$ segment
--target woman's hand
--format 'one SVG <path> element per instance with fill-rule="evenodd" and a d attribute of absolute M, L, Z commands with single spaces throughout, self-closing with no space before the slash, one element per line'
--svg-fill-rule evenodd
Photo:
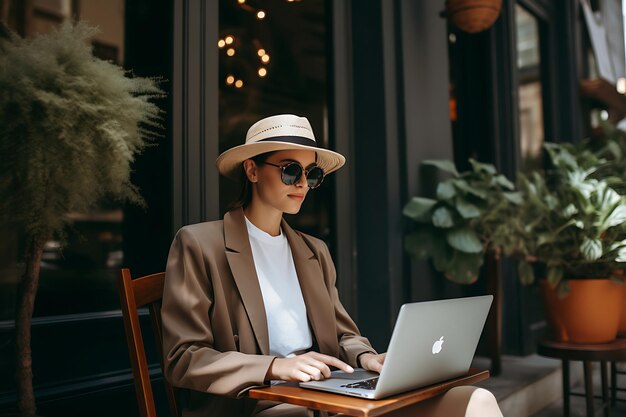
<path fill-rule="evenodd" d="M 377 354 L 369 353 L 365 353 L 359 356 L 359 360 L 361 367 L 367 370 L 376 372 L 380 373 L 382 370 L 386 354 L 387 353 Z"/>
<path fill-rule="evenodd" d="M 304 354 L 290 358 L 275 358 L 266 374 L 266 380 L 277 380 L 303 382 L 307 382 L 313 380 L 321 380 L 330 377 L 331 373 L 329 366 L 333 366 L 346 372 L 353 373 L 353 368 L 339 359 L 316 352 L 308 352 Z"/>

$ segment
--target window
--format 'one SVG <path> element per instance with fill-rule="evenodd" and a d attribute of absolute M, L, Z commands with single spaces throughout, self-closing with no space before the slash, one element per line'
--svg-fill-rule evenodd
<path fill-rule="evenodd" d="M 328 66 L 327 57 L 327 31 L 328 11 L 323 0 L 250 2 L 240 0 L 220 3 L 219 54 L 219 84 L 220 88 L 219 107 L 219 152 L 244 143 L 247 130 L 257 120 L 274 114 L 289 113 L 307 117 L 311 124 L 319 146 L 328 148 L 327 79 Z M 293 227 L 328 241 L 330 237 L 330 217 L 334 204 L 333 179 L 330 175 L 319 188 L 308 194 L 299 214 L 288 220 Z M 220 182 L 220 209 L 223 214 L 238 195 L 239 185 L 231 180 L 221 177 Z"/>

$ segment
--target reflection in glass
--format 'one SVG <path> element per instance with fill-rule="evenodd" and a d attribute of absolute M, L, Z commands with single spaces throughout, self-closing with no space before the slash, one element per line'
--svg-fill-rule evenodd
<path fill-rule="evenodd" d="M 259 119 L 274 114 L 289 113 L 307 117 L 312 125 L 319 146 L 328 147 L 327 110 L 326 10 L 324 0 L 310 0 L 299 2 L 275 1 L 263 1 L 263 10 L 257 8 L 258 4 L 238 1 L 220 3 L 220 19 L 219 38 L 216 46 L 219 50 L 219 84 L 220 88 L 219 107 L 219 148 L 220 152 L 244 142 L 247 129 Z M 293 227 L 324 239 L 329 240 L 329 220 L 333 199 L 333 183 L 331 175 L 319 188 L 309 193 L 299 214 L 288 220 Z M 220 209 L 223 214 L 238 194 L 240 184 L 222 177 L 220 181 Z"/>
<path fill-rule="evenodd" d="M 517 60 L 519 77 L 518 94 L 520 137 L 519 149 L 521 160 L 521 170 L 526 171 L 541 167 L 542 163 L 542 148 L 545 138 L 543 107 L 543 99 L 540 62 L 540 36 L 538 20 L 521 6 L 516 5 Z"/>

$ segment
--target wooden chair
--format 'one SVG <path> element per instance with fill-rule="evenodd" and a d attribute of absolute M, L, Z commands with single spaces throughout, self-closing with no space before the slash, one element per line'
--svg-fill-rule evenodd
<path fill-rule="evenodd" d="M 121 269 L 118 276 L 118 283 L 125 330 L 134 378 L 139 413 L 141 417 L 156 417 L 156 413 L 147 360 L 139 321 L 138 308 L 148 305 L 154 334 L 158 351 L 161 368 L 163 371 L 162 329 L 160 313 L 163 292 L 165 273 L 159 273 L 133 279 L 129 269 Z M 179 417 L 174 389 L 164 377 L 165 390 L 169 405 L 171 417 Z"/>

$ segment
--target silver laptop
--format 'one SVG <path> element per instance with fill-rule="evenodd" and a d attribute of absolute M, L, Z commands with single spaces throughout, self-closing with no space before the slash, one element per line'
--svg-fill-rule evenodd
<path fill-rule="evenodd" d="M 331 378 L 321 381 L 312 381 L 299 384 L 301 387 L 372 399 L 378 399 L 429 385 L 463 375 L 469 370 L 493 297 L 488 295 L 484 296 L 405 304 L 401 307 L 388 348 L 383 370 L 380 374 L 359 369 L 350 374 L 340 371 L 333 371 Z"/>

